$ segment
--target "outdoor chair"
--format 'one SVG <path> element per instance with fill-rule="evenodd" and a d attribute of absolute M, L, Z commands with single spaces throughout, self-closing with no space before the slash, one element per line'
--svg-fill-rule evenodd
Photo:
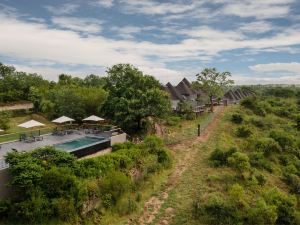
<path fill-rule="evenodd" d="M 20 134 L 20 136 L 19 141 L 23 141 L 27 139 L 27 135 L 25 134 Z"/>
<path fill-rule="evenodd" d="M 43 136 L 33 136 L 34 140 L 37 141 L 42 141 L 43 140 Z"/>
<path fill-rule="evenodd" d="M 30 143 L 35 142 L 35 138 L 34 137 L 31 137 L 27 138 L 24 140 L 26 143 Z"/>

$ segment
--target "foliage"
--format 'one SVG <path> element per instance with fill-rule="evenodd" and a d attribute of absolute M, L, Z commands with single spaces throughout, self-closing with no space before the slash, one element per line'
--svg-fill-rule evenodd
<path fill-rule="evenodd" d="M 241 173 L 250 169 L 250 164 L 248 156 L 246 154 L 239 152 L 235 152 L 233 155 L 228 158 L 228 162 L 230 166 L 234 168 L 239 172 L 241 172 Z"/>
<path fill-rule="evenodd" d="M 241 138 L 245 138 L 249 137 L 252 133 L 252 132 L 248 126 L 243 125 L 243 126 L 238 127 L 236 131 L 236 135 Z"/>
<path fill-rule="evenodd" d="M 263 152 L 265 156 L 269 156 L 273 154 L 274 153 L 278 153 L 282 151 L 282 149 L 280 145 L 274 139 L 270 138 L 261 138 L 257 140 L 255 144 L 255 149 Z"/>
<path fill-rule="evenodd" d="M 228 72 L 221 72 L 223 73 L 218 72 L 215 68 L 205 68 L 201 73 L 196 75 L 197 77 L 197 81 L 198 81 L 195 86 L 200 89 L 208 95 L 210 100 L 211 106 L 211 111 L 213 111 L 213 100 L 214 96 L 215 98 L 222 97 L 224 90 L 224 88 L 229 86 L 233 84 L 234 82 L 235 81 L 229 79 L 232 75 Z"/>
<path fill-rule="evenodd" d="M 227 151 L 223 151 L 218 148 L 217 148 L 211 153 L 210 158 L 211 162 L 212 160 L 213 165 L 217 167 L 222 166 L 227 166 L 228 164 L 228 158 L 232 156 L 237 150 L 236 148 L 232 148 Z"/>
<path fill-rule="evenodd" d="M 272 130 L 270 133 L 270 137 L 277 141 L 279 145 L 280 145 L 282 149 L 286 150 L 294 146 L 294 140 L 293 136 L 292 136 L 281 130 Z"/>
<path fill-rule="evenodd" d="M 126 131 L 131 133 L 135 131 L 141 131 L 145 126 L 145 120 L 149 117 L 162 117 L 168 113 L 171 109 L 170 102 L 167 94 L 161 88 L 160 84 L 154 77 L 144 74 L 136 68 L 128 64 L 119 64 L 110 68 L 107 72 L 108 73 L 107 82 L 105 88 L 108 90 L 109 94 L 103 108 L 106 117 L 111 119 Z"/>
<path fill-rule="evenodd" d="M 241 114 L 235 113 L 236 114 L 232 114 L 231 119 L 232 122 L 236 124 L 241 124 L 244 120 L 243 116 Z"/>
<path fill-rule="evenodd" d="M 115 205 L 120 198 L 125 193 L 129 192 L 132 184 L 130 178 L 125 175 L 124 173 L 115 171 L 113 171 L 106 174 L 103 178 L 100 183 L 100 188 L 102 197 L 103 196 L 111 196 L 110 201 L 111 199 L 111 204 Z"/>
<path fill-rule="evenodd" d="M 9 125 L 10 113 L 6 111 L 1 111 L 0 114 L 0 129 L 4 130 L 5 131 L 9 129 L 10 127 Z"/>
<path fill-rule="evenodd" d="M 185 119 L 190 120 L 194 119 L 195 118 L 195 114 L 193 110 L 193 108 L 191 104 L 192 103 L 190 103 L 186 101 L 182 101 L 182 100 L 178 103 L 177 107 L 177 111 L 180 116 Z"/>
<path fill-rule="evenodd" d="M 125 215 L 132 212 L 137 208 L 135 199 L 127 196 L 134 190 L 138 190 L 139 182 L 156 172 L 171 164 L 171 158 L 162 141 L 153 135 L 145 139 L 145 143 L 137 145 L 130 142 L 119 144 L 114 146 L 114 152 L 110 154 L 93 158 L 76 161 L 75 157 L 66 152 L 55 150 L 52 146 L 34 150 L 30 152 L 10 152 L 6 157 L 6 162 L 10 164 L 9 170 L 10 170 L 12 177 L 10 185 L 16 190 L 15 196 L 6 202 L 0 202 L 0 215 L 6 216 L 7 219 L 38 224 L 53 219 L 60 221 L 70 221 L 71 223 L 80 221 L 79 215 L 84 217 L 88 205 L 92 202 L 101 202 L 98 207 L 100 211 L 106 208 L 111 208 L 116 210 L 121 215 Z M 138 171 L 139 178 L 132 174 L 131 171 Z"/>

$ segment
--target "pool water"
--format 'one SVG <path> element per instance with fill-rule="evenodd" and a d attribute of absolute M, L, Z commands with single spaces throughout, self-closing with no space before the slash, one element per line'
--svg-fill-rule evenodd
<path fill-rule="evenodd" d="M 83 138 L 77 139 L 63 143 L 54 145 L 55 148 L 64 150 L 68 151 L 72 151 L 73 150 L 78 149 L 84 146 L 87 146 L 102 142 L 102 141 L 106 140 L 105 138 L 101 137 L 85 137 Z"/>

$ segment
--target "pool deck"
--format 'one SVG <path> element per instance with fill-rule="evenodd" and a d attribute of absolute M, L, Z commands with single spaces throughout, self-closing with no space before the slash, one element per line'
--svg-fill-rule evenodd
<path fill-rule="evenodd" d="M 99 136 L 103 137 L 108 138 L 111 136 L 111 132 L 105 132 L 94 135 L 95 134 L 85 134 L 84 131 L 78 131 L 75 133 L 60 136 L 48 134 L 47 135 L 43 135 L 43 140 L 41 141 L 37 141 L 29 143 L 27 143 L 23 141 L 16 141 L 5 143 L 0 144 L 1 148 L 0 149 L 0 169 L 6 167 L 4 160 L 4 156 L 10 151 L 12 151 L 12 149 L 16 149 L 18 151 L 30 151 L 34 149 L 47 146 L 51 146 L 73 140 L 89 136 L 99 137 Z"/>

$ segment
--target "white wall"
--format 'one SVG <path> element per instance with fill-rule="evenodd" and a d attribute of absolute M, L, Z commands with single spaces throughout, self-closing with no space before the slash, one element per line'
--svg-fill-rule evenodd
<path fill-rule="evenodd" d="M 122 143 L 126 142 L 126 138 L 127 134 L 125 133 L 121 133 L 123 134 L 116 135 L 111 137 L 111 146 L 118 143 Z"/>

